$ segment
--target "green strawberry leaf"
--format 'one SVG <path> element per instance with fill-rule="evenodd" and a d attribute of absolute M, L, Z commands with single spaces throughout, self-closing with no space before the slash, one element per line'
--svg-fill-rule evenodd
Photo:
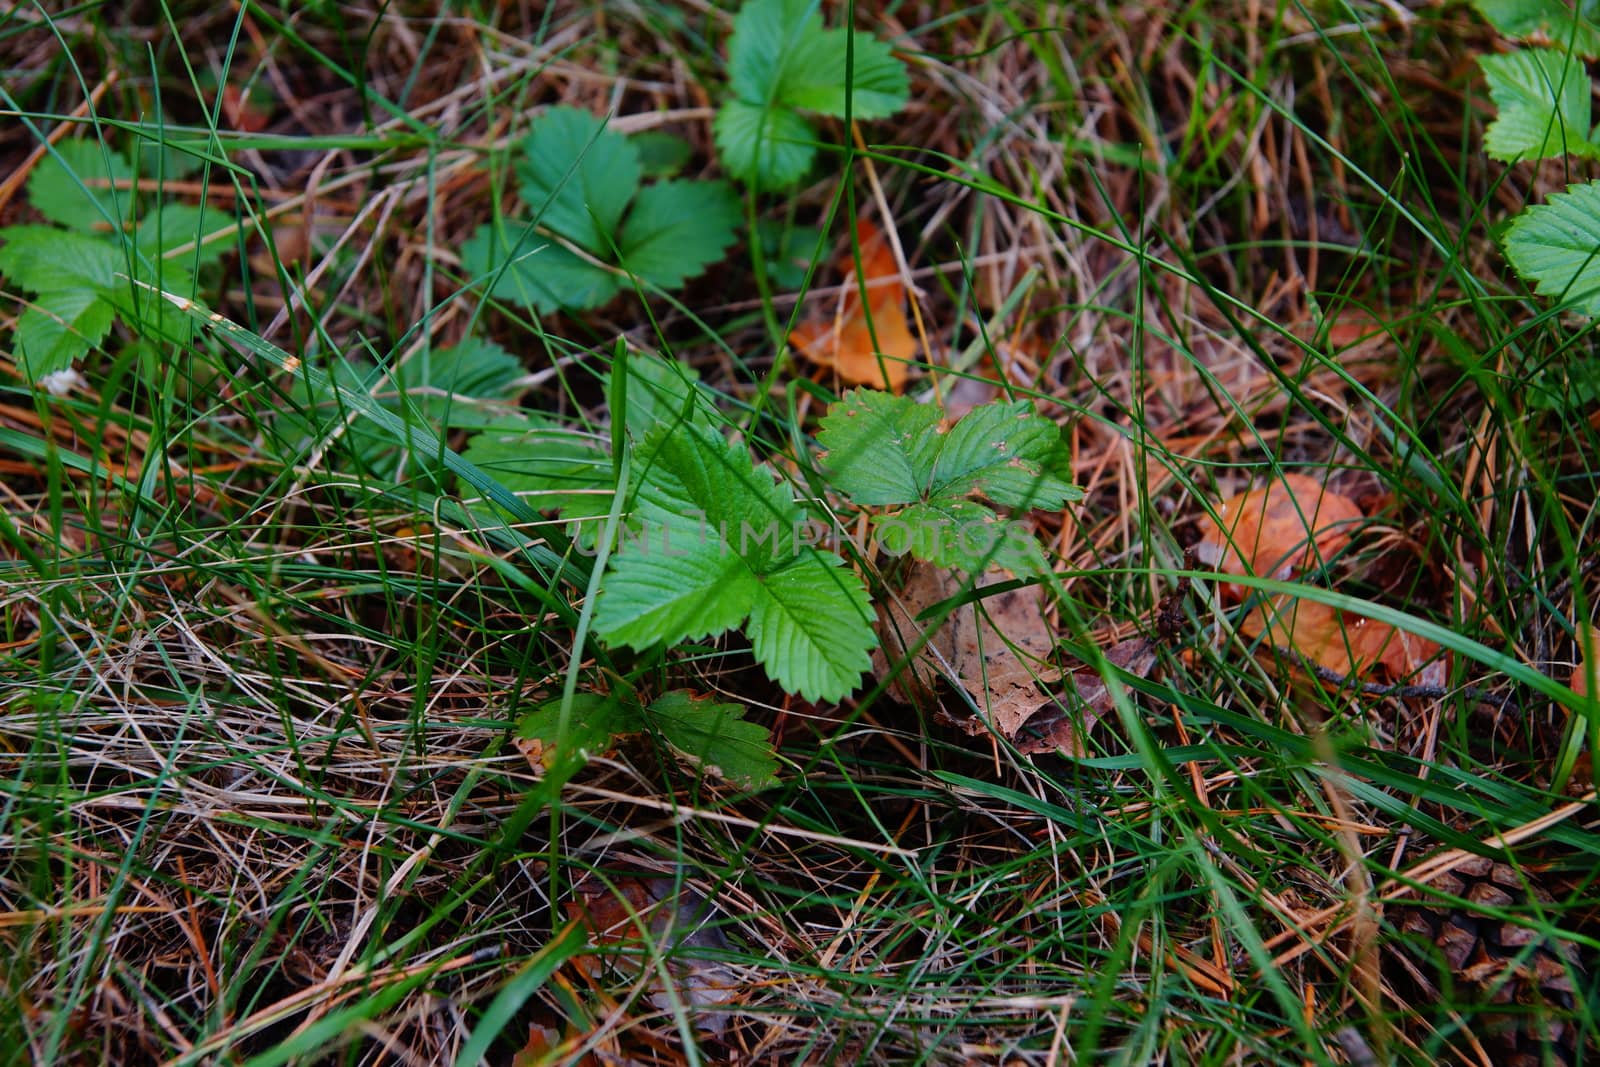
<path fill-rule="evenodd" d="M 109 332 L 115 312 L 111 304 L 93 290 L 85 288 L 40 293 L 33 306 L 24 311 L 17 321 L 15 337 L 19 368 L 30 383 L 37 383 L 56 373 L 66 370 Z"/>
<path fill-rule="evenodd" d="M 872 609 L 866 588 L 835 553 L 803 552 L 764 576 L 751 607 L 750 636 L 754 655 L 772 677 L 787 690 L 811 700 L 835 700 L 853 691 L 870 665 L 870 651 L 877 639 L 871 627 Z"/>
<path fill-rule="evenodd" d="M 722 182 L 664 181 L 645 188 L 635 200 L 620 235 L 621 264 L 641 278 L 663 289 L 675 289 L 722 258 L 733 242 L 740 215 L 739 204 L 731 188 Z"/>
<path fill-rule="evenodd" d="M 604 447 L 596 439 L 525 417 L 473 435 L 461 455 L 520 497 L 534 510 L 559 512 L 562 519 L 573 524 L 572 534 L 583 546 L 592 547 L 598 538 L 602 520 L 609 515 L 615 483 L 612 460 Z"/>
<path fill-rule="evenodd" d="M 593 548 L 610 512 L 616 475 L 605 437 L 562 428 L 521 413 L 509 417 L 501 416 L 470 438 L 462 455 L 495 478 L 508 489 L 526 497 L 528 505 L 543 512 L 559 511 L 561 518 L 573 525 L 568 531 L 584 548 Z M 707 427 L 713 426 L 714 410 L 699 389 L 695 371 L 675 361 L 631 353 L 626 357 L 629 377 L 624 418 L 630 441 L 641 442 L 658 424 L 673 427 L 689 423 Z"/>
<path fill-rule="evenodd" d="M 123 277 L 104 291 L 105 296 L 116 308 L 123 323 L 146 336 L 165 342 L 186 343 L 192 339 L 195 327 L 190 317 L 158 292 L 132 284 Z M 190 298 L 197 293 L 194 279 L 177 260 L 157 259 L 154 263 L 141 260 L 134 264 L 133 276 L 145 284 L 166 292 Z M 118 270 L 127 270 L 123 264 Z"/>
<path fill-rule="evenodd" d="M 706 772 L 745 789 L 761 789 L 776 784 L 778 765 L 770 734 L 763 726 L 743 720 L 746 710 L 742 705 L 695 698 L 688 692 L 677 690 L 665 693 L 649 706 L 647 713 L 662 737 L 678 755 Z"/>
<path fill-rule="evenodd" d="M 861 506 L 907 504 L 921 500 L 927 495 L 942 445 L 939 408 L 884 393 L 860 390 L 847 394 L 840 403 L 831 406 L 821 423 L 819 442 L 828 450 L 827 462 L 835 485 Z"/>
<path fill-rule="evenodd" d="M 1019 574 L 1040 572 L 1045 562 L 1037 541 L 1024 525 L 1004 519 L 989 508 L 972 501 L 941 498 L 925 503 L 912 504 L 897 512 L 873 516 L 876 539 L 885 552 L 896 556 L 908 553 L 941 566 L 977 573 L 996 566 Z"/>
<path fill-rule="evenodd" d="M 545 314 L 564 308 L 587 309 L 602 306 L 620 291 L 617 278 L 605 269 L 585 261 L 567 249 L 530 230 L 507 221 L 501 227 L 486 223 L 459 250 L 463 265 L 473 282 L 490 282 L 489 295 Z"/>
<path fill-rule="evenodd" d="M 1589 141 L 1591 82 L 1580 60 L 1553 49 L 1525 49 L 1502 55 L 1486 55 L 1479 58 L 1498 116 L 1485 132 L 1485 147 L 1491 157 L 1505 161 L 1545 158 L 1567 154 L 1593 156 L 1600 153 Z"/>
<path fill-rule="evenodd" d="M 1537 38 L 1564 48 L 1570 44 L 1575 54 L 1588 58 L 1600 57 L 1600 29 L 1590 19 L 1561 0 L 1473 0 L 1473 5 L 1495 29 L 1509 37 L 1520 39 Z"/>
<path fill-rule="evenodd" d="M 138 227 L 135 236 L 135 245 L 141 253 L 151 260 L 170 256 L 180 266 L 192 271 L 217 262 L 227 253 L 236 249 L 238 241 L 234 217 L 209 207 L 203 208 L 190 204 L 170 203 L 163 206 L 155 216 L 145 218 Z"/>
<path fill-rule="evenodd" d="M 522 372 L 519 362 L 499 345 L 487 340 L 469 337 L 457 345 L 419 355 L 395 368 L 391 376 L 425 418 L 437 427 L 468 429 L 489 425 L 504 417 L 504 412 L 481 402 L 502 400 L 509 395 Z"/>
<path fill-rule="evenodd" d="M 729 174 L 761 189 L 779 189 L 794 185 L 806 174 L 816 153 L 816 133 L 806 119 L 787 107 L 733 100 L 723 105 L 714 122 L 713 130 L 720 160 Z"/>
<path fill-rule="evenodd" d="M 563 729 L 560 699 L 548 700 L 520 717 L 516 736 L 539 742 L 538 759 L 545 765 L 548 778 L 564 782 L 593 758 L 609 750 L 618 736 L 642 733 L 648 724 L 684 762 L 744 789 L 761 789 L 776 783 L 778 764 L 769 732 L 760 724 L 744 721 L 744 706 L 695 697 L 684 690 L 665 692 L 645 710 L 634 699 L 618 694 L 576 693 Z"/>
<path fill-rule="evenodd" d="M 1036 414 L 1030 401 L 988 403 L 975 409 L 936 439 L 940 445 L 929 483 L 928 498 L 960 498 L 975 493 L 1005 507 L 1055 510 L 1083 495 L 1070 481 L 1069 457 L 1064 448 L 1059 426 Z M 899 402 L 911 402 L 908 398 L 878 393 Z"/>
<path fill-rule="evenodd" d="M 36 292 L 67 290 L 82 287 L 105 291 L 118 285 L 117 273 L 127 270 L 126 259 L 118 249 L 105 239 L 48 226 L 26 225 L 0 229 L 0 273 L 22 288 Z"/>
<path fill-rule="evenodd" d="M 519 719 L 516 732 L 519 738 L 538 741 L 542 747 L 540 757 L 550 777 L 564 782 L 591 759 L 608 751 L 617 735 L 637 732 L 640 728 L 638 704 L 630 701 L 626 704 L 617 695 L 582 692 L 574 694 L 570 713 L 563 732 L 560 712 L 562 700 L 556 699 L 541 703 Z"/>
<path fill-rule="evenodd" d="M 854 390 L 830 407 L 818 436 L 833 484 L 859 506 L 905 506 L 900 511 L 874 516 L 878 542 L 890 554 L 908 553 L 940 565 L 978 572 L 994 564 L 1019 573 L 1035 573 L 1045 562 L 1032 536 L 972 497 L 1013 509 L 1058 509 L 1083 494 L 1070 480 L 1070 463 L 1057 425 L 1035 414 L 1030 402 L 994 403 L 978 408 L 948 429 L 941 429 L 938 409 L 904 397 L 872 390 Z"/>
<path fill-rule="evenodd" d="M 198 172 L 203 164 L 208 142 L 179 138 L 180 131 L 169 122 L 147 121 L 126 127 L 134 140 L 131 154 L 139 174 L 147 177 L 170 181 L 186 178 Z"/>
<path fill-rule="evenodd" d="M 1003 506 L 1054 509 L 1082 495 L 1068 480 L 1059 427 L 1034 413 L 1030 402 L 994 403 L 978 408 L 944 432 L 938 431 L 938 410 L 909 398 L 879 391 L 859 389 L 846 394 L 823 418 L 818 440 L 827 451 L 826 461 L 836 486 L 860 505 L 886 505 L 961 499 L 975 493 Z"/>
<path fill-rule="evenodd" d="M 1514 220 L 1507 233 L 1505 245 L 1508 258 L 1521 276 L 1534 282 L 1537 293 L 1592 317 L 1600 315 L 1600 182 L 1572 186 L 1565 192 L 1552 195 L 1545 204 L 1528 208 Z"/>
<path fill-rule="evenodd" d="M 812 38 L 823 31 L 815 0 L 748 0 L 735 16 L 729 44 L 729 75 L 731 88 L 738 99 L 759 105 L 780 99 L 778 90 L 784 83 L 792 57 Z"/>
<path fill-rule="evenodd" d="M 854 68 L 847 68 L 847 39 L 845 30 L 820 30 L 802 42 L 787 65 L 776 95 L 780 101 L 792 107 L 841 118 L 846 114 L 846 84 L 850 84 L 850 116 L 857 120 L 889 117 L 904 108 L 909 95 L 909 82 L 905 66 L 894 57 L 888 44 L 864 34 L 854 33 Z"/>
<path fill-rule="evenodd" d="M 780 290 L 795 290 L 801 288 L 821 243 L 821 231 L 813 227 L 788 225 L 783 220 L 761 219 L 757 225 L 763 250 L 766 256 L 767 273 L 773 285 Z"/>
<path fill-rule="evenodd" d="M 715 410 L 700 387 L 698 374 L 692 367 L 674 360 L 630 353 L 627 357 L 628 386 L 626 398 L 625 426 L 631 440 L 638 444 L 660 423 L 681 424 L 689 421 L 708 428 L 714 425 Z M 609 396 L 610 375 L 608 371 L 604 384 Z"/>
<path fill-rule="evenodd" d="M 825 30 L 815 0 L 748 0 L 736 15 L 729 45 L 729 78 L 734 97 L 723 105 L 713 126 L 721 163 L 731 175 L 759 187 L 774 189 L 794 184 L 805 174 L 815 154 L 815 132 L 795 109 L 807 110 L 836 117 L 881 118 L 898 112 L 908 100 L 909 84 L 904 66 L 894 57 L 888 45 L 869 36 L 842 29 Z"/>
<path fill-rule="evenodd" d="M 609 256 L 623 212 L 637 190 L 642 170 L 637 147 L 626 137 L 606 127 L 605 121 L 581 109 L 555 106 L 534 122 L 522 144 L 522 157 L 515 168 L 522 181 L 520 195 L 542 225 L 566 237 L 593 253 Z"/>
<path fill-rule="evenodd" d="M 670 178 L 679 174 L 692 158 L 693 146 L 681 137 L 659 130 L 650 130 L 631 135 L 629 139 L 637 151 L 643 175 L 652 178 Z"/>
<path fill-rule="evenodd" d="M 397 439 L 365 418 L 358 418 L 343 394 L 358 394 L 370 398 L 383 380 L 382 371 L 366 361 L 334 358 L 323 369 L 325 377 L 296 376 L 287 390 L 287 402 L 271 424 L 279 456 L 291 464 L 316 449 L 328 448 L 349 458 L 350 469 L 386 476 L 394 471 L 398 460 Z"/>
<path fill-rule="evenodd" d="M 595 631 L 608 642 L 642 649 L 715 635 L 749 622 L 748 630 L 757 659 L 775 680 L 811 700 L 836 699 L 851 690 L 869 665 L 868 651 L 875 643 L 865 587 L 834 555 L 807 551 L 797 542 L 805 517 L 788 488 L 765 469 L 756 470 L 745 448 L 729 443 L 714 431 L 691 423 L 676 427 L 662 423 L 645 438 L 633 462 L 638 481 L 631 517 L 636 529 L 615 554 L 595 612 Z"/>
<path fill-rule="evenodd" d="M 27 182 L 29 202 L 46 218 L 75 230 L 87 232 L 97 229 L 119 229 L 131 221 L 132 192 L 127 188 L 117 189 L 109 183 L 132 179 L 132 170 L 121 156 L 93 140 L 62 141 L 38 162 Z"/>

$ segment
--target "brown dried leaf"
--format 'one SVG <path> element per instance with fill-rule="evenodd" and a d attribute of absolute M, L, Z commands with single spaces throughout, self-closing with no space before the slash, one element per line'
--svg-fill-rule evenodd
<path fill-rule="evenodd" d="M 971 735 L 981 735 L 991 729 L 1014 743 L 1025 722 L 1054 701 L 1045 686 L 1059 679 L 1061 673 L 1048 659 L 1055 642 L 1043 612 L 1041 589 L 1026 586 L 986 597 L 981 615 L 975 602 L 955 610 L 890 687 L 901 700 L 927 708 L 933 706 L 933 681 L 940 676 L 959 684 L 983 712 L 982 716 L 945 716 Z M 898 595 L 879 605 L 880 650 L 874 653 L 874 670 L 880 681 L 887 677 L 890 665 L 904 657 L 908 646 L 914 646 L 928 624 L 915 621 L 920 612 L 960 593 L 965 584 L 960 576 L 927 563 L 913 562 Z M 1004 571 L 989 571 L 976 584 L 984 587 L 1011 580 Z"/>
<path fill-rule="evenodd" d="M 1070 677 L 1081 705 L 1081 711 L 1078 715 L 1069 714 L 1059 702 L 1053 703 L 1040 711 L 1028 724 L 1029 737 L 1017 742 L 1019 750 L 1026 753 L 1062 750 L 1075 754 L 1085 750 L 1084 740 L 1079 731 L 1079 721 L 1085 728 L 1114 711 L 1114 699 L 1105 678 L 1098 670 L 1086 666 L 1070 673 Z M 1147 677 L 1157 661 L 1157 643 L 1149 638 L 1137 637 L 1120 641 L 1103 652 L 1109 664 L 1139 678 Z"/>
<path fill-rule="evenodd" d="M 555 1051 L 563 1041 L 561 1035 L 557 1030 L 530 1023 L 528 1027 L 529 1037 L 524 1047 L 513 1054 L 512 1067 L 532 1067 L 554 1061 Z"/>
<path fill-rule="evenodd" d="M 868 304 L 862 307 L 853 250 L 841 258 L 839 268 L 848 286 L 834 314 L 801 323 L 790 336 L 790 342 L 807 360 L 833 370 L 844 383 L 902 392 L 917 350 L 905 313 L 905 290 L 892 249 L 874 224 L 864 219 L 857 223 L 857 242 L 860 248 L 862 278 L 868 286 Z"/>
<path fill-rule="evenodd" d="M 1352 500 L 1328 490 L 1313 478 L 1291 473 L 1264 486 L 1231 497 L 1216 507 L 1217 521 L 1206 515 L 1201 521 L 1202 539 L 1195 549 L 1197 559 L 1223 573 L 1287 579 L 1333 557 L 1347 544 L 1364 515 Z M 1245 587 L 1230 582 L 1223 586 L 1224 598 L 1236 604 L 1248 595 Z"/>
<path fill-rule="evenodd" d="M 692 1011 L 695 1028 L 719 1036 L 726 1031 L 730 1013 L 724 1009 L 740 982 L 731 969 L 688 948 L 726 953 L 730 946 L 720 928 L 712 923 L 720 911 L 688 885 L 680 885 L 675 879 L 631 877 L 617 880 L 611 888 L 594 879 L 585 879 L 573 888 L 578 899 L 566 903 L 569 918 L 582 922 L 596 944 L 611 945 L 627 944 L 656 945 L 671 956 L 668 969 L 676 986 L 676 999 Z M 661 1011 L 672 1011 L 674 997 L 661 986 L 658 973 L 652 980 L 651 1003 Z"/>
<path fill-rule="evenodd" d="M 1334 556 L 1348 544 L 1364 514 L 1354 501 L 1303 475 L 1291 474 L 1260 488 L 1236 495 L 1217 506 L 1218 522 L 1207 517 L 1201 521 L 1202 539 L 1195 551 L 1198 559 L 1224 573 L 1288 579 Z M 1342 677 L 1439 686 L 1443 681 L 1443 663 L 1435 661 L 1440 649 L 1434 643 L 1377 621 L 1311 600 L 1281 596 L 1268 598 L 1239 624 L 1240 632 L 1252 638 L 1263 637 Z M 1241 603 L 1250 592 L 1241 585 L 1226 582 L 1221 591 L 1225 602 Z"/>

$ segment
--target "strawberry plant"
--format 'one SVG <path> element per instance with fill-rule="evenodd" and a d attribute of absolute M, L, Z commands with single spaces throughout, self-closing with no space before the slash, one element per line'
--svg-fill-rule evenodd
<path fill-rule="evenodd" d="M 135 172 L 125 159 L 95 141 L 65 141 L 36 165 L 27 182 L 28 201 L 49 223 L 16 225 L 0 230 L 0 275 L 32 296 L 17 321 L 15 346 L 19 367 L 29 381 L 59 390 L 75 361 L 104 339 L 116 321 L 160 338 L 180 338 L 181 319 L 166 301 L 132 283 L 131 278 L 185 296 L 195 295 L 195 272 L 220 258 L 234 238 L 222 216 L 187 204 L 169 203 L 141 214 L 142 202 L 127 186 Z"/>
<path fill-rule="evenodd" d="M 721 259 L 734 239 L 740 211 L 730 188 L 723 182 L 674 179 L 644 183 L 647 152 L 657 173 L 671 169 L 672 148 L 655 138 L 641 142 L 615 132 L 601 119 L 577 108 L 554 107 L 541 116 L 521 144 L 515 167 L 525 218 L 496 218 L 478 229 L 460 250 L 464 267 L 495 297 L 544 313 L 597 308 L 634 284 L 662 290 L 676 289 Z M 653 158 L 667 154 L 665 164 Z"/>
<path fill-rule="evenodd" d="M 621 438 L 632 452 L 625 528 L 604 576 L 594 614 L 594 630 L 607 644 L 643 651 L 711 638 L 736 629 L 748 635 L 755 660 L 785 689 L 815 701 L 840 699 L 858 686 L 877 641 L 867 586 L 838 553 L 820 546 L 817 517 L 770 465 L 756 463 L 745 446 L 726 439 L 691 373 L 666 361 L 629 356 Z M 887 555 L 909 554 L 948 567 L 976 573 L 995 563 L 1024 574 L 1038 573 L 1045 561 L 1033 536 L 1002 518 L 997 509 L 1058 508 L 1078 498 L 1059 428 L 1024 401 L 986 406 L 945 428 L 937 408 L 895 395 L 859 389 L 830 406 L 817 440 L 825 448 L 824 473 L 847 507 L 871 509 L 877 544 Z M 472 438 L 463 456 L 533 502 L 590 532 L 575 537 L 593 548 L 600 518 L 613 510 L 616 473 L 602 441 L 531 421 L 519 428 L 505 423 Z M 548 709 L 534 715 L 548 729 Z"/>
<path fill-rule="evenodd" d="M 1479 9 L 1496 29 L 1512 38 L 1544 42 L 1543 46 L 1518 49 L 1503 55 L 1482 55 L 1478 60 L 1498 114 L 1485 133 L 1485 147 L 1490 157 L 1507 162 L 1563 157 L 1600 158 L 1600 146 L 1592 133 L 1592 83 L 1583 61 L 1600 55 L 1600 31 L 1587 4 L 1572 8 L 1557 0 L 1476 0 Z M 1505 253 L 1518 274 L 1533 283 L 1538 293 L 1591 316 L 1600 312 L 1600 185 L 1577 184 L 1543 204 L 1529 207 L 1514 220 L 1505 237 Z"/>
<path fill-rule="evenodd" d="M 548 700 L 520 718 L 517 735 L 535 747 L 533 754 L 545 765 L 550 779 L 565 781 L 591 757 L 608 751 L 616 738 L 652 729 L 676 756 L 693 766 L 742 788 L 755 789 L 774 784 L 778 764 L 770 736 L 761 725 L 743 720 L 746 709 L 742 705 L 697 698 L 683 690 L 671 690 L 646 705 L 625 692 L 575 694 L 569 715 L 563 723 L 560 700 Z"/>
<path fill-rule="evenodd" d="M 994 403 L 978 408 L 947 429 L 941 427 L 939 409 L 904 397 L 870 390 L 855 390 L 830 407 L 818 440 L 827 450 L 826 465 L 834 486 L 859 506 L 889 506 L 897 509 L 872 516 L 880 540 L 890 552 L 906 552 L 939 565 L 978 573 L 992 564 L 1021 573 L 1035 573 L 1045 565 L 1036 540 L 1005 522 L 993 508 L 974 498 L 1012 509 L 1058 509 L 1082 494 L 1071 482 L 1070 458 L 1055 424 L 1035 414 L 1030 402 Z"/>
<path fill-rule="evenodd" d="M 810 168 L 817 150 L 817 133 L 802 111 L 838 118 L 871 119 L 888 117 L 902 109 L 909 96 L 908 73 L 884 42 L 846 29 L 824 29 L 816 0 L 749 0 L 736 16 L 729 46 L 729 77 L 732 96 L 720 109 L 713 127 L 720 160 L 729 174 L 761 190 L 794 186 Z"/>

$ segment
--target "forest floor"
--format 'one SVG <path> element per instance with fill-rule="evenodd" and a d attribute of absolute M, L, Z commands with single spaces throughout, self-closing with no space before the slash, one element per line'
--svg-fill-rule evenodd
<path fill-rule="evenodd" d="M 1502 249 L 1513 216 L 1595 173 L 1585 158 L 1499 163 L 1484 142 L 1495 113 L 1478 60 L 1518 47 L 1466 3 L 848 5 L 781 0 L 317 3 L 4 5 L 0 36 L 0 1041 L 36 1063 L 1318 1063 L 1574 1063 L 1596 1053 L 1600 998 L 1600 811 L 1593 802 L 1600 707 L 1582 651 L 1600 592 L 1600 358 L 1589 319 L 1518 279 Z M 798 651 L 731 607 L 732 578 L 650 633 L 626 611 L 641 550 L 616 533 L 673 464 L 727 457 L 783 509 L 836 527 L 824 572 L 873 603 Z M 1069 477 L 1083 497 L 1011 507 L 998 480 L 978 487 L 1025 542 L 1007 571 L 908 559 L 868 534 L 891 501 L 860 490 L 922 440 L 951 444 L 999 410 L 1049 440 L 1029 485 Z M 901 403 L 926 434 L 881 439 L 846 466 L 824 427 Z M 785 122 L 789 138 L 739 158 L 739 106 Z"/>

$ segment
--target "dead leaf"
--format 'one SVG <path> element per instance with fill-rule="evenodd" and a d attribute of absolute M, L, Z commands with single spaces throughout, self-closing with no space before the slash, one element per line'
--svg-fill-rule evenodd
<path fill-rule="evenodd" d="M 1202 538 L 1195 549 L 1196 559 L 1220 572 L 1285 580 L 1332 558 L 1347 545 L 1364 516 L 1353 500 L 1328 490 L 1313 478 L 1290 473 L 1261 487 L 1233 496 L 1216 507 L 1216 520 L 1206 515 L 1201 521 Z M 1226 601 L 1241 603 L 1250 592 L 1242 585 L 1228 582 L 1221 587 Z"/>
<path fill-rule="evenodd" d="M 1050 347 L 1033 335 L 1019 334 L 1007 339 L 996 339 L 974 366 L 960 373 L 953 372 L 943 377 L 943 403 L 947 419 L 954 422 L 979 407 L 1000 397 L 1007 382 L 1028 388 L 1039 379 L 1041 368 L 1050 358 Z"/>
<path fill-rule="evenodd" d="M 933 710 L 975 737 L 994 731 L 1026 752 L 1052 749 L 1072 738 L 1067 732 L 1057 731 L 1062 740 L 1039 746 L 1036 740 L 1018 739 L 1022 727 L 1042 709 L 1057 706 L 1047 686 L 1062 676 L 1049 658 L 1055 642 L 1043 612 L 1042 589 L 1028 585 L 983 598 L 981 616 L 975 603 L 965 604 L 952 613 L 893 682 L 890 691 L 905 702 Z M 880 649 L 874 652 L 874 670 L 880 682 L 930 625 L 916 620 L 923 611 L 960 593 L 965 584 L 961 576 L 926 563 L 913 562 L 898 594 L 879 604 Z M 934 700 L 934 686 L 941 676 L 959 685 L 983 713 L 979 716 L 945 714 Z M 996 570 L 985 573 L 976 585 L 984 587 L 1011 580 L 1008 573 Z"/>
<path fill-rule="evenodd" d="M 1001 391 L 997 371 L 989 357 L 984 357 L 972 373 L 955 377 L 943 394 L 943 402 L 946 419 L 951 422 L 957 421 L 972 411 L 999 398 Z"/>
<path fill-rule="evenodd" d="M 1287 580 L 1334 556 L 1348 545 L 1364 514 L 1353 501 L 1304 475 L 1290 474 L 1261 488 L 1236 495 L 1216 507 L 1218 520 L 1201 519 L 1202 538 L 1195 550 L 1196 558 L 1223 573 Z M 1266 597 L 1237 625 L 1240 633 L 1293 651 L 1318 666 L 1342 678 L 1379 679 L 1394 684 L 1442 685 L 1444 678 L 1438 645 L 1389 625 L 1315 601 L 1289 596 Z M 1225 603 L 1242 603 L 1252 591 L 1236 583 L 1224 583 L 1221 591 Z"/>
<path fill-rule="evenodd" d="M 561 1035 L 557 1030 L 530 1023 L 528 1027 L 529 1035 L 527 1043 L 512 1055 L 512 1067 L 530 1067 L 551 1062 L 555 1059 L 555 1051 L 563 1041 Z"/>
<path fill-rule="evenodd" d="M 231 84 L 223 87 L 222 106 L 224 118 L 233 129 L 243 133 L 260 133 L 271 124 L 271 112 L 249 93 Z"/>
<path fill-rule="evenodd" d="M 687 884 L 673 878 L 628 877 L 607 886 L 598 879 L 584 878 L 574 887 L 575 899 L 566 903 L 569 918 L 582 922 L 597 945 L 635 945 L 647 948 L 645 955 L 632 957 L 638 965 L 653 972 L 651 1002 L 660 1011 L 672 1012 L 675 999 L 690 1010 L 695 1029 L 721 1037 L 725 1033 L 731 1014 L 725 1009 L 739 985 L 738 976 L 727 966 L 707 956 L 730 951 L 730 945 L 716 921 L 721 911 Z M 675 983 L 675 996 L 662 987 L 658 973 L 647 960 L 651 945 L 668 959 L 668 971 Z"/>
<path fill-rule="evenodd" d="M 846 290 L 831 314 L 799 324 L 789 340 L 807 360 L 833 370 L 844 383 L 902 392 L 918 348 L 905 315 L 905 290 L 897 263 L 887 240 L 871 221 L 863 219 L 857 223 L 857 243 L 860 249 L 862 278 L 867 285 L 868 305 L 862 306 L 853 249 L 840 259 L 839 270 L 845 277 Z"/>
<path fill-rule="evenodd" d="M 1580 628 L 1579 641 L 1579 655 L 1569 684 L 1576 694 L 1583 698 L 1589 695 L 1589 663 L 1600 658 L 1600 632 L 1588 626 Z M 1600 664 L 1596 664 L 1596 670 L 1600 672 Z"/>
<path fill-rule="evenodd" d="M 1098 670 L 1086 665 L 1069 675 L 1080 703 L 1078 711 L 1070 714 L 1060 701 L 1050 703 L 1027 723 L 1028 737 L 1017 742 L 1020 751 L 1027 753 L 1062 750 L 1072 753 L 1082 752 L 1085 748 L 1079 725 L 1086 727 L 1114 712 L 1114 699 L 1106 679 Z M 1148 637 L 1134 637 L 1119 642 L 1104 651 L 1105 660 L 1111 665 L 1139 678 L 1147 677 L 1157 661 L 1157 643 Z"/>
<path fill-rule="evenodd" d="M 1359 308 L 1346 308 L 1332 316 L 1327 324 L 1326 333 L 1328 347 L 1336 352 L 1342 352 L 1359 344 L 1384 341 L 1389 337 L 1385 324 L 1371 313 Z"/>
<path fill-rule="evenodd" d="M 1252 612 L 1239 624 L 1239 631 L 1250 638 L 1265 637 L 1274 644 L 1290 649 L 1340 678 L 1377 679 L 1387 683 L 1441 686 L 1444 681 L 1444 663 L 1438 659 L 1439 645 L 1379 621 L 1313 601 L 1292 597 L 1275 597 Z"/>

